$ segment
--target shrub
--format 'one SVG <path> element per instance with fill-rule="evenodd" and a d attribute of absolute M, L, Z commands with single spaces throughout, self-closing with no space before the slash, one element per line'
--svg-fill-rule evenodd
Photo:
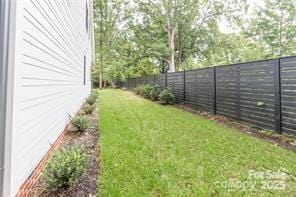
<path fill-rule="evenodd" d="M 81 108 L 77 113 L 77 115 L 81 116 L 86 114 Z M 71 116 L 70 117 L 71 119 Z"/>
<path fill-rule="evenodd" d="M 78 131 L 79 132 L 84 132 L 88 127 L 89 129 L 90 123 L 90 121 L 87 116 L 83 115 L 78 115 L 71 119 L 71 122 L 74 128 L 75 127 Z"/>
<path fill-rule="evenodd" d="M 162 90 L 159 96 L 160 102 L 163 104 L 173 104 L 175 101 L 175 97 L 172 93 L 170 89 L 166 89 Z"/>
<path fill-rule="evenodd" d="M 97 97 L 96 94 L 92 93 L 86 100 L 86 104 L 87 103 L 91 105 L 94 105 L 96 101 Z"/>
<path fill-rule="evenodd" d="M 141 95 L 143 95 L 143 93 L 145 85 L 140 85 L 138 86 L 137 86 L 135 90 L 136 92 L 136 94 Z"/>
<path fill-rule="evenodd" d="M 96 98 L 98 97 L 99 93 L 99 91 L 95 90 L 92 91 L 90 96 L 92 96 Z"/>
<path fill-rule="evenodd" d="M 87 166 L 87 162 L 88 158 L 84 150 L 81 147 L 76 146 L 60 150 L 55 153 L 46 166 L 42 175 L 48 188 L 55 190 L 66 188 L 72 185 L 82 175 L 85 170 Z"/>
<path fill-rule="evenodd" d="M 157 85 L 153 85 L 151 90 L 150 93 L 150 99 L 155 101 L 156 100 L 160 99 L 159 98 L 160 92 L 161 94 L 162 89 L 159 85 L 155 84 Z"/>
<path fill-rule="evenodd" d="M 150 93 L 152 90 L 152 86 L 150 85 L 145 85 L 143 89 L 143 95 L 141 95 L 145 98 L 149 99 L 150 97 Z"/>
<path fill-rule="evenodd" d="M 95 105 L 91 105 L 87 103 L 83 105 L 82 109 L 85 113 L 86 114 L 92 114 L 95 109 Z"/>

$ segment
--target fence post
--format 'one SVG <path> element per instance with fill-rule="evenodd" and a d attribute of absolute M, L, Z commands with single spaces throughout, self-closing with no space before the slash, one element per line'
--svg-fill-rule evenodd
<path fill-rule="evenodd" d="M 165 87 L 167 87 L 167 71 L 165 74 Z"/>
<path fill-rule="evenodd" d="M 274 76 L 275 82 L 275 88 L 274 92 L 275 96 L 275 129 L 277 133 L 282 133 L 282 123 L 281 101 L 281 73 L 280 62 L 280 58 L 276 59 L 275 62 Z"/>
<path fill-rule="evenodd" d="M 215 115 L 217 114 L 217 110 L 216 97 L 216 67 L 213 67 L 213 114 Z"/>
<path fill-rule="evenodd" d="M 184 69 L 183 74 L 183 101 L 184 105 L 186 102 L 186 73 L 184 72 L 186 72 Z"/>
<path fill-rule="evenodd" d="M 156 75 L 154 73 L 153 78 L 153 82 L 155 85 L 156 81 Z"/>

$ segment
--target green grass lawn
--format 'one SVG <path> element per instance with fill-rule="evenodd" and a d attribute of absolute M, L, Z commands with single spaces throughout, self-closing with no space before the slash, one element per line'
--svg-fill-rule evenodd
<path fill-rule="evenodd" d="M 262 140 L 242 134 L 227 127 L 174 107 L 168 106 L 163 106 L 141 98 L 129 92 L 118 90 L 104 90 L 99 92 L 100 140 L 100 163 L 99 196 L 201 196 L 252 195 L 266 194 L 263 196 L 294 196 L 296 191 L 296 153 L 275 146 Z M 289 174 L 287 179 L 272 180 L 268 175 L 268 170 L 275 172 L 283 168 Z M 280 189 L 283 184 L 286 188 L 282 190 L 268 189 L 267 186 Z M 256 177 L 254 172 L 249 176 L 250 171 L 257 172 Z M 249 186 L 254 184 L 254 190 Z M 241 184 L 245 184 L 245 189 Z"/>

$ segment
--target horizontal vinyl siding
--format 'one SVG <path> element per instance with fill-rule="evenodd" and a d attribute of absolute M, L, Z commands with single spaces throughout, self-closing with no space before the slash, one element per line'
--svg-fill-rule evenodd
<path fill-rule="evenodd" d="M 86 29 L 86 0 L 23 0 L 18 2 L 17 19 L 16 45 L 18 49 L 16 52 L 15 97 L 15 126 L 13 132 L 12 175 L 12 194 L 15 194 L 20 186 L 30 175 L 32 171 L 49 149 L 51 145 L 61 133 L 66 125 L 69 121 L 69 114 L 75 113 L 79 108 L 90 91 L 90 70 L 91 44 L 90 37 Z M 86 55 L 86 84 L 84 84 L 84 55 Z"/>

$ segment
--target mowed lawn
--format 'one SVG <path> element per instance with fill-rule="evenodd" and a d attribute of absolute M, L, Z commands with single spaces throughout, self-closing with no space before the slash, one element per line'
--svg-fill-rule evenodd
<path fill-rule="evenodd" d="M 163 106 L 141 98 L 129 92 L 120 90 L 104 90 L 99 92 L 100 144 L 100 172 L 98 192 L 100 196 L 223 196 L 227 195 L 274 196 L 294 196 L 296 189 L 296 153 L 275 146 L 262 140 L 235 131 L 212 121 L 171 106 Z M 273 172 L 279 174 L 280 170 L 286 172 L 282 178 L 275 180 L 268 176 Z M 275 189 L 269 189 L 268 185 L 274 186 Z M 255 185 L 252 190 L 251 184 Z"/>

